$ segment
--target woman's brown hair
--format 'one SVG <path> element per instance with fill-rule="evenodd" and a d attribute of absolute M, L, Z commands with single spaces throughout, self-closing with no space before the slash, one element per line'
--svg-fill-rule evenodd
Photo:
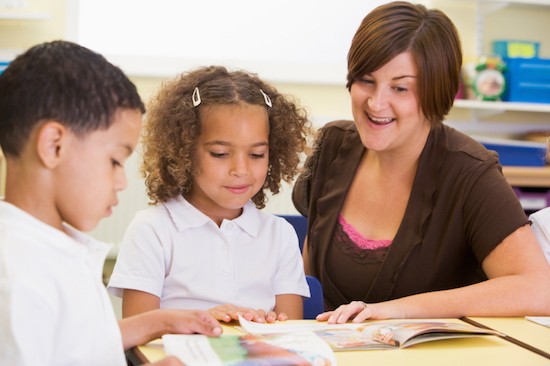
<path fill-rule="evenodd" d="M 428 9 L 423 5 L 397 1 L 377 7 L 364 18 L 353 39 L 348 55 L 348 66 L 347 85 L 348 91 L 355 81 L 375 71 L 401 53 L 410 52 L 417 68 L 419 103 L 424 114 L 433 124 L 442 122 L 452 106 L 458 89 L 462 59 L 461 45 L 458 33 L 452 21 L 442 12 L 436 9 Z"/>

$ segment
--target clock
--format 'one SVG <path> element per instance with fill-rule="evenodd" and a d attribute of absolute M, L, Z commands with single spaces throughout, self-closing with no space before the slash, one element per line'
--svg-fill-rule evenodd
<path fill-rule="evenodd" d="M 476 67 L 476 74 L 473 81 L 473 90 L 477 98 L 477 99 L 491 101 L 500 101 L 506 87 L 506 82 L 503 73 L 506 67 L 501 58 L 497 56 L 492 56 L 490 57 L 483 57 L 480 63 Z"/>

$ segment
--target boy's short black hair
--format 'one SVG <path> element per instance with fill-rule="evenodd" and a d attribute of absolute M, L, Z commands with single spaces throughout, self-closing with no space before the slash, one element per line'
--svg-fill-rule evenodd
<path fill-rule="evenodd" d="M 64 41 L 54 41 L 34 46 L 13 60 L 0 77 L 0 146 L 6 156 L 19 156 L 33 128 L 42 121 L 50 119 L 56 120 L 69 128 L 74 133 L 81 136 L 91 131 L 108 128 L 112 122 L 115 112 L 119 109 L 138 109 L 144 114 L 145 108 L 135 86 L 119 68 L 111 64 L 101 55 L 75 43 Z"/>

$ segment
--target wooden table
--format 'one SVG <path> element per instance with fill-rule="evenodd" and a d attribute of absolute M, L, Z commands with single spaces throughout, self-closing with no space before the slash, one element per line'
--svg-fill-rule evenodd
<path fill-rule="evenodd" d="M 424 366 L 431 365 L 469 366 L 478 365 L 527 365 L 532 366 L 543 365 L 550 366 L 550 358 L 513 342 L 509 338 L 520 340 L 529 346 L 546 350 L 550 348 L 550 328 L 535 324 L 523 318 L 473 318 L 474 321 L 488 327 L 501 331 L 511 337 L 478 337 L 454 339 L 429 342 L 412 346 L 404 349 L 337 352 L 335 354 L 338 365 L 420 365 Z M 165 355 L 161 340 L 156 340 L 148 344 L 134 349 L 130 354 L 138 362 L 153 362 L 163 359 Z M 242 334 L 238 329 L 224 325 L 224 334 Z M 314 322 L 305 320 L 295 322 Z"/>

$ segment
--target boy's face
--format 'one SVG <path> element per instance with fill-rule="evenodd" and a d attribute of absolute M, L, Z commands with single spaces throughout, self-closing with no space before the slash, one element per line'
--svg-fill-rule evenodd
<path fill-rule="evenodd" d="M 79 138 L 70 132 L 63 160 L 56 171 L 55 205 L 61 220 L 82 231 L 89 231 L 96 227 L 99 221 L 112 214 L 112 208 L 118 204 L 117 192 L 125 188 L 127 183 L 124 167 L 125 162 L 135 148 L 138 140 L 141 127 L 141 114 L 139 110 L 120 109 L 115 115 L 113 122 L 109 128 L 92 132 Z"/>
<path fill-rule="evenodd" d="M 218 106 L 209 106 L 202 118 L 202 129 L 196 145 L 197 171 L 194 175 L 193 187 L 190 193 L 186 198 L 197 208 L 217 222 L 223 219 L 232 219 L 240 215 L 243 206 L 262 188 L 267 176 L 269 159 L 269 124 L 268 117 L 265 107 L 254 105 L 220 105 Z"/>

